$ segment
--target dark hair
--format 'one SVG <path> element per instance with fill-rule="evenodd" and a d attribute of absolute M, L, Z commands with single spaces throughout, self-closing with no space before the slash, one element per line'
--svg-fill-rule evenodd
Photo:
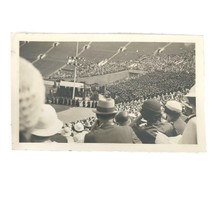
<path fill-rule="evenodd" d="M 109 114 L 105 115 L 101 114 L 96 114 L 96 115 L 98 119 L 102 119 L 107 120 L 114 119 L 115 115 L 115 113 L 113 114 Z"/>
<path fill-rule="evenodd" d="M 161 113 L 156 113 L 147 109 L 142 109 L 141 112 L 140 112 L 144 119 L 147 120 L 148 123 L 154 123 L 161 120 Z"/>

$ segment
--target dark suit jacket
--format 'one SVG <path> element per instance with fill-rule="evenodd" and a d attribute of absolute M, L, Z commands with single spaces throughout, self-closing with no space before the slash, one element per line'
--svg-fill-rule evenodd
<path fill-rule="evenodd" d="M 102 127 L 92 131 L 89 133 L 85 135 L 85 139 L 84 142 L 87 143 L 131 143 L 141 143 L 141 142 L 138 138 L 133 131 L 131 127 L 127 126 L 108 125 L 103 127 Z"/>
<path fill-rule="evenodd" d="M 149 144 L 153 144 L 155 143 L 156 135 L 156 131 L 158 131 L 168 136 L 168 137 L 175 136 L 176 136 L 176 133 L 174 128 L 171 123 L 165 122 L 158 122 L 152 125 L 145 125 L 141 127 L 136 124 L 135 123 L 132 127 L 134 131 L 137 136 L 141 141 L 142 143 Z"/>

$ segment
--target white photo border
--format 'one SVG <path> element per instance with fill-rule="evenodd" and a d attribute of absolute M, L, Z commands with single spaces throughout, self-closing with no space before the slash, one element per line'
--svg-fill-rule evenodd
<path fill-rule="evenodd" d="M 74 34 L 70 34 L 28 33 L 11 33 L 11 62 L 12 76 L 11 80 L 12 94 L 11 98 L 12 110 L 12 150 L 35 150 L 58 151 L 117 151 L 140 152 L 206 152 L 205 136 L 204 101 L 204 59 L 203 40 L 203 36 L 197 35 L 167 35 L 145 34 Z M 58 143 L 19 143 L 19 129 L 18 131 L 19 123 L 19 80 L 19 41 L 57 41 L 61 42 L 92 41 L 100 42 L 104 41 L 119 42 L 172 42 L 191 43 L 195 43 L 196 76 L 196 89 L 197 133 L 198 144 L 194 145 L 189 144 L 185 145 L 177 144 L 114 144 L 101 144 L 97 143 L 89 144 L 80 144 Z"/>

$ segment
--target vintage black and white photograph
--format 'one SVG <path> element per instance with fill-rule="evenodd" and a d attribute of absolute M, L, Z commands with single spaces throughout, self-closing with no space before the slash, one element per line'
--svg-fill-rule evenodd
<path fill-rule="evenodd" d="M 12 34 L 12 93 L 12 105 L 13 149 L 56 150 L 114 150 L 137 151 L 204 151 L 205 147 L 203 112 L 203 57 L 202 36 L 176 36 L 129 34 L 95 34 L 89 35 L 67 34 L 63 35 L 45 34 Z"/>

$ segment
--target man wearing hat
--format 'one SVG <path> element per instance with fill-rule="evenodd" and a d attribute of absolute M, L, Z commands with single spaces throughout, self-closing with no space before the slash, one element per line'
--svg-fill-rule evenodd
<path fill-rule="evenodd" d="M 133 131 L 131 127 L 127 126 L 119 126 L 114 123 L 114 118 L 117 112 L 116 110 L 115 112 L 115 103 L 114 99 L 110 98 L 102 98 L 98 103 L 96 110 L 92 110 L 96 113 L 97 119 L 90 132 L 87 134 L 85 136 L 84 142 L 87 143 L 132 143 L 136 144 L 137 143 L 141 143 Z"/>
<path fill-rule="evenodd" d="M 181 118 L 182 108 L 182 104 L 179 102 L 175 100 L 170 100 L 169 102 L 168 100 L 165 106 L 165 112 L 167 116 L 167 121 L 171 123 L 175 129 L 176 135 L 182 135 L 186 126 L 186 123 Z"/>
<path fill-rule="evenodd" d="M 186 96 L 187 99 L 189 104 L 192 108 L 192 110 L 193 114 L 189 117 L 189 120 L 185 128 L 182 137 L 180 134 L 178 137 L 174 138 L 166 137 L 168 136 L 161 134 L 163 133 L 158 133 L 156 137 L 156 142 L 154 143 L 168 143 L 187 144 L 197 144 L 197 133 L 196 114 L 196 98 L 195 87 L 194 85 Z"/>
<path fill-rule="evenodd" d="M 134 131 L 142 143 L 149 144 L 154 144 L 155 142 L 157 132 L 160 132 L 168 136 L 174 136 L 175 132 L 173 126 L 168 122 L 162 122 L 161 119 L 162 114 L 160 101 L 159 103 L 156 99 L 150 99 L 143 102 L 142 108 L 140 112 L 141 114 L 131 125 Z M 147 123 L 142 125 L 141 123 L 142 119 L 146 120 Z"/>

